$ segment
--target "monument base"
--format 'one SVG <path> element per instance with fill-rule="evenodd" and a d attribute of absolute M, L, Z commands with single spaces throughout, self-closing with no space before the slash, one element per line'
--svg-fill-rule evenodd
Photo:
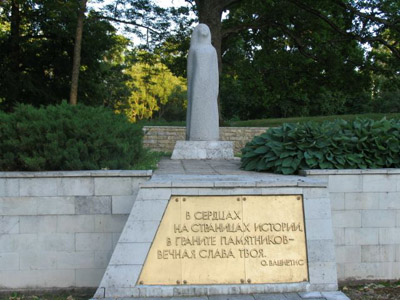
<path fill-rule="evenodd" d="M 177 141 L 171 158 L 175 160 L 180 159 L 231 159 L 234 157 L 233 148 L 233 142 L 227 141 Z"/>

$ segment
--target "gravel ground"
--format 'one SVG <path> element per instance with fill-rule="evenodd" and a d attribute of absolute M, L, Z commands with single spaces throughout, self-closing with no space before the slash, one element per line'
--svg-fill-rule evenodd
<path fill-rule="evenodd" d="M 390 282 L 370 283 L 362 285 L 350 286 L 345 286 L 341 287 L 342 292 L 346 294 L 351 300 L 400 300 L 400 281 L 396 282 Z"/>

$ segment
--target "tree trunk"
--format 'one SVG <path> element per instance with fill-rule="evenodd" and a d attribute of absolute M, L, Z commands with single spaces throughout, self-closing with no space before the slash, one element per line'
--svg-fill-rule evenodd
<path fill-rule="evenodd" d="M 76 105 L 77 103 L 78 86 L 81 55 L 81 50 L 82 38 L 83 28 L 84 16 L 86 9 L 87 0 L 81 0 L 80 7 L 78 15 L 76 32 L 74 48 L 73 61 L 70 95 L 69 103 L 72 105 Z"/>
<path fill-rule="evenodd" d="M 12 89 L 10 95 L 11 100 L 10 102 L 11 106 L 20 100 L 20 86 L 21 88 L 20 79 L 20 26 L 21 20 L 19 0 L 12 0 L 11 3 L 10 42 L 10 63 L 10 69 L 12 81 Z"/>
<path fill-rule="evenodd" d="M 210 28 L 212 40 L 212 43 L 215 48 L 217 52 L 218 62 L 218 68 L 220 75 L 222 70 L 222 60 L 221 45 L 222 41 L 221 30 L 221 20 L 223 8 L 220 8 L 219 1 L 211 0 L 196 0 L 196 3 L 199 15 L 199 22 L 206 24 Z"/>

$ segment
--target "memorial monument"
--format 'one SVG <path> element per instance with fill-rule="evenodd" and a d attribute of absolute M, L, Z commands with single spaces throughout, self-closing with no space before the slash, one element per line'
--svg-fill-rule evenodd
<path fill-rule="evenodd" d="M 225 160 L 233 156 L 232 143 L 218 141 L 218 113 L 217 109 L 218 77 L 215 49 L 210 44 L 211 36 L 207 25 L 199 24 L 193 32 L 188 65 L 189 100 L 187 126 L 187 140 L 178 142 L 171 160 L 164 161 L 171 169 L 166 168 L 157 170 L 149 181 L 141 186 L 129 216 L 94 299 L 166 297 L 180 297 L 263 293 L 317 292 L 319 299 L 340 300 L 348 298 L 338 291 L 330 202 L 328 198 L 327 183 L 300 176 L 288 176 L 269 174 L 257 174 L 239 170 L 236 160 Z"/>
<path fill-rule="evenodd" d="M 192 34 L 187 65 L 188 101 L 186 124 L 186 141 L 179 141 L 177 142 L 172 155 L 172 159 L 229 159 L 233 158 L 233 142 L 219 141 L 219 119 L 217 99 L 218 98 L 219 82 L 218 63 L 216 50 L 211 44 L 211 34 L 207 25 L 203 24 L 199 24 L 194 30 Z"/>

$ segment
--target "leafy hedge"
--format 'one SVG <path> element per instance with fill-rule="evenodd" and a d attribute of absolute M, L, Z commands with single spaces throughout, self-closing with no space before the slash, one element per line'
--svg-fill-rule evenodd
<path fill-rule="evenodd" d="M 142 153 L 142 131 L 140 126 L 129 123 L 123 115 L 116 115 L 109 109 L 102 107 L 90 107 L 82 105 L 71 106 L 64 102 L 60 105 L 43 107 L 38 109 L 28 105 L 19 105 L 13 113 L 7 114 L 0 111 L 0 170 L 7 171 L 79 170 L 112 169 L 129 169 L 140 157 Z"/>
<path fill-rule="evenodd" d="M 303 169 L 344 169 L 359 168 L 363 169 L 370 168 L 400 168 L 400 120 L 388 120 L 384 119 L 377 121 L 366 119 L 357 119 L 349 123 L 343 120 L 337 120 L 333 122 L 292 124 L 284 124 L 280 127 L 268 129 L 264 134 L 257 136 L 242 149 L 241 167 L 246 170 L 263 171 L 286 174 L 292 174 Z"/>

